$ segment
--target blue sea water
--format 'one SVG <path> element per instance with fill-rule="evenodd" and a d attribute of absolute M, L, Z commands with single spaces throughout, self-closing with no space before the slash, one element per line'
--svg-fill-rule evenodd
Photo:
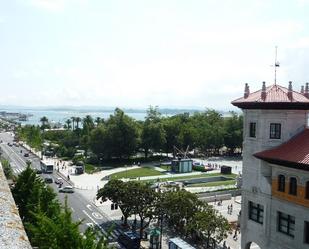
<path fill-rule="evenodd" d="M 59 122 L 63 124 L 64 124 L 66 120 L 71 118 L 72 117 L 78 117 L 83 118 L 88 115 L 92 116 L 94 119 L 98 117 L 106 119 L 115 112 L 111 111 L 95 111 L 61 110 L 34 110 L 28 109 L 26 110 L 10 110 L 10 112 L 16 112 L 24 114 L 28 114 L 31 116 L 29 116 L 27 121 L 22 121 L 19 123 L 26 124 L 36 124 L 34 125 L 40 124 L 40 120 L 43 116 L 47 117 L 49 121 Z M 147 114 L 146 112 L 131 112 L 129 113 L 125 113 L 129 116 L 137 120 L 144 120 Z"/>

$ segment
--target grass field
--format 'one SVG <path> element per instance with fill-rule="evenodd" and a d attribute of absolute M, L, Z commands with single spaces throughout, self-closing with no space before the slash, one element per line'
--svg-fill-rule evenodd
<path fill-rule="evenodd" d="M 161 165 L 160 164 L 160 168 L 165 169 L 163 170 L 169 171 L 171 168 L 171 166 Z"/>
<path fill-rule="evenodd" d="M 100 168 L 93 166 L 95 165 L 89 164 L 85 164 L 85 172 L 89 174 L 92 174 L 101 170 Z"/>
<path fill-rule="evenodd" d="M 110 177 L 112 179 L 129 178 L 136 178 L 146 176 L 154 176 L 163 175 L 160 172 L 151 168 L 139 168 L 135 169 L 129 169 L 125 171 L 117 173 L 112 174 Z"/>

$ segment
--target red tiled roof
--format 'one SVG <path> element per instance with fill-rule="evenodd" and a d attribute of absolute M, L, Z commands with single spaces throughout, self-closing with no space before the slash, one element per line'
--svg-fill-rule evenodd
<path fill-rule="evenodd" d="M 292 97 L 288 97 L 288 89 L 284 87 L 275 84 L 270 86 L 266 87 L 265 98 L 262 98 L 262 90 L 257 91 L 249 94 L 247 98 L 243 97 L 237 99 L 231 102 L 232 104 L 238 107 L 245 109 L 272 109 L 272 107 L 275 109 L 309 109 L 309 99 L 302 94 L 296 91 L 292 91 Z"/>
<path fill-rule="evenodd" d="M 260 159 L 273 163 L 275 163 L 286 166 L 297 166 L 295 167 L 309 170 L 309 129 L 306 129 L 288 141 L 279 146 L 275 148 L 256 153 L 254 156 Z"/>

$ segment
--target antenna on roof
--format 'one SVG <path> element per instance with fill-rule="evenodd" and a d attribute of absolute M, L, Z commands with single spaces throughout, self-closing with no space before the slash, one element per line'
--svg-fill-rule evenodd
<path fill-rule="evenodd" d="M 281 66 L 280 65 L 278 61 L 277 60 L 277 45 L 275 48 L 275 61 L 274 65 L 275 71 L 274 83 L 276 86 L 277 75 L 276 77 L 277 71 L 277 67 Z"/>

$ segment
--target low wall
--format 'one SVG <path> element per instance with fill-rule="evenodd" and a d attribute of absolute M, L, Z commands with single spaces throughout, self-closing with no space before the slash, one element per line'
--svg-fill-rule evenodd
<path fill-rule="evenodd" d="M 28 249 L 32 248 L 29 241 L 25 231 L 21 220 L 19 214 L 18 209 L 15 203 L 3 171 L 1 163 L 0 164 L 0 248 L 11 249 Z"/>

